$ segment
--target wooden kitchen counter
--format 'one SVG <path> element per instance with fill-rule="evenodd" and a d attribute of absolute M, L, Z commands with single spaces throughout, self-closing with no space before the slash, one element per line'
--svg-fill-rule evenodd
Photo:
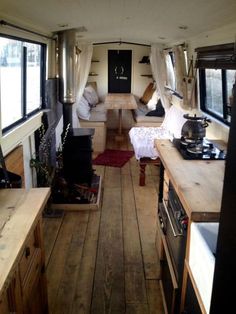
<path fill-rule="evenodd" d="M 169 140 L 156 140 L 155 143 L 158 152 L 163 165 L 179 197 L 181 202 L 185 209 L 188 216 L 191 221 L 208 221 L 219 221 L 223 184 L 225 164 L 225 160 L 185 160 Z"/>
<path fill-rule="evenodd" d="M 21 189 L 4 189 L 0 190 L 0 296 L 11 282 L 13 274 L 16 270 L 21 258 L 24 247 L 28 240 L 30 233 L 34 232 L 35 225 L 40 221 L 42 211 L 50 195 L 50 188 L 34 188 L 29 190 Z"/>

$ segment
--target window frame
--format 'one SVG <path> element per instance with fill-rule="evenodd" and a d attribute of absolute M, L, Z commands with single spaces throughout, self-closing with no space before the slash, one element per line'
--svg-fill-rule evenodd
<path fill-rule="evenodd" d="M 183 95 L 181 95 L 179 90 L 178 89 L 178 78 L 176 72 L 176 59 L 175 52 L 173 48 L 168 48 L 163 50 L 166 50 L 165 61 L 166 73 L 167 81 L 165 87 L 167 89 L 170 91 L 171 91 L 172 95 L 174 95 L 181 99 L 183 99 Z M 171 87 L 169 83 L 170 79 L 168 75 L 167 65 L 166 58 L 167 55 L 169 55 L 171 61 L 174 79 L 174 88 Z M 183 49 L 184 53 L 184 60 L 186 75 L 188 72 L 189 63 L 188 56 L 188 51 L 185 45 L 184 45 Z"/>
<path fill-rule="evenodd" d="M 21 124 L 39 112 L 44 109 L 45 99 L 45 94 L 46 72 L 46 59 L 47 45 L 44 43 L 38 41 L 25 38 L 6 34 L 0 33 L 0 38 L 6 38 L 18 41 L 25 43 L 30 43 L 40 45 L 41 49 L 40 62 L 40 92 L 41 102 L 38 108 L 35 109 L 28 113 L 27 113 L 27 101 L 26 97 L 27 93 L 27 48 L 23 46 L 23 54 L 22 59 L 23 57 L 22 68 L 22 79 L 21 90 L 22 94 L 21 103 L 22 117 L 8 126 L 1 129 L 3 135 L 17 126 Z"/>

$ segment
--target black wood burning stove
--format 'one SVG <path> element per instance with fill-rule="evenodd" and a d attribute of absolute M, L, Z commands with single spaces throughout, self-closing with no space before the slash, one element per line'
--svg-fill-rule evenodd
<path fill-rule="evenodd" d="M 72 121 L 72 107 L 76 100 L 76 95 L 75 84 L 76 80 L 75 75 L 76 64 L 78 61 L 78 49 L 76 49 L 76 30 L 74 29 L 69 30 L 58 33 L 59 51 L 59 60 L 60 96 L 60 100 L 63 105 L 63 123 L 64 125 L 63 136 L 68 132 L 64 145 L 63 152 L 63 175 L 67 183 L 71 186 L 74 184 L 78 184 L 91 186 L 93 176 L 94 172 L 92 166 L 92 137 L 94 134 L 94 129 L 86 128 L 88 129 L 80 128 L 73 128 Z"/>
<path fill-rule="evenodd" d="M 92 137 L 94 134 L 94 129 L 88 128 L 77 128 L 70 131 L 67 137 L 64 145 L 63 154 L 63 172 L 65 178 L 69 184 L 76 183 L 78 184 L 91 186 L 92 179 L 94 172 L 92 165 Z"/>

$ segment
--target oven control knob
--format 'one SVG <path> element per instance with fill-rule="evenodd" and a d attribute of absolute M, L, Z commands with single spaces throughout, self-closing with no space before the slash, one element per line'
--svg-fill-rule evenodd
<path fill-rule="evenodd" d="M 188 216 L 187 218 L 186 216 L 182 218 L 181 223 L 181 224 L 185 230 L 187 230 L 188 222 Z"/>
<path fill-rule="evenodd" d="M 179 220 L 181 219 L 181 211 L 176 211 L 175 214 L 176 219 Z"/>

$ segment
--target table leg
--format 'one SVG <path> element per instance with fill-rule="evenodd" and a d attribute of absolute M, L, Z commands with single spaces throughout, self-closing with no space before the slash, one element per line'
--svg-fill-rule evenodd
<path fill-rule="evenodd" d="M 118 134 L 121 135 L 122 135 L 122 109 L 119 109 L 119 129 Z"/>
<path fill-rule="evenodd" d="M 118 136 L 117 134 L 115 138 L 116 140 L 117 141 L 122 141 L 124 139 L 122 133 L 122 109 L 119 109 L 119 121 L 118 132 Z"/>

